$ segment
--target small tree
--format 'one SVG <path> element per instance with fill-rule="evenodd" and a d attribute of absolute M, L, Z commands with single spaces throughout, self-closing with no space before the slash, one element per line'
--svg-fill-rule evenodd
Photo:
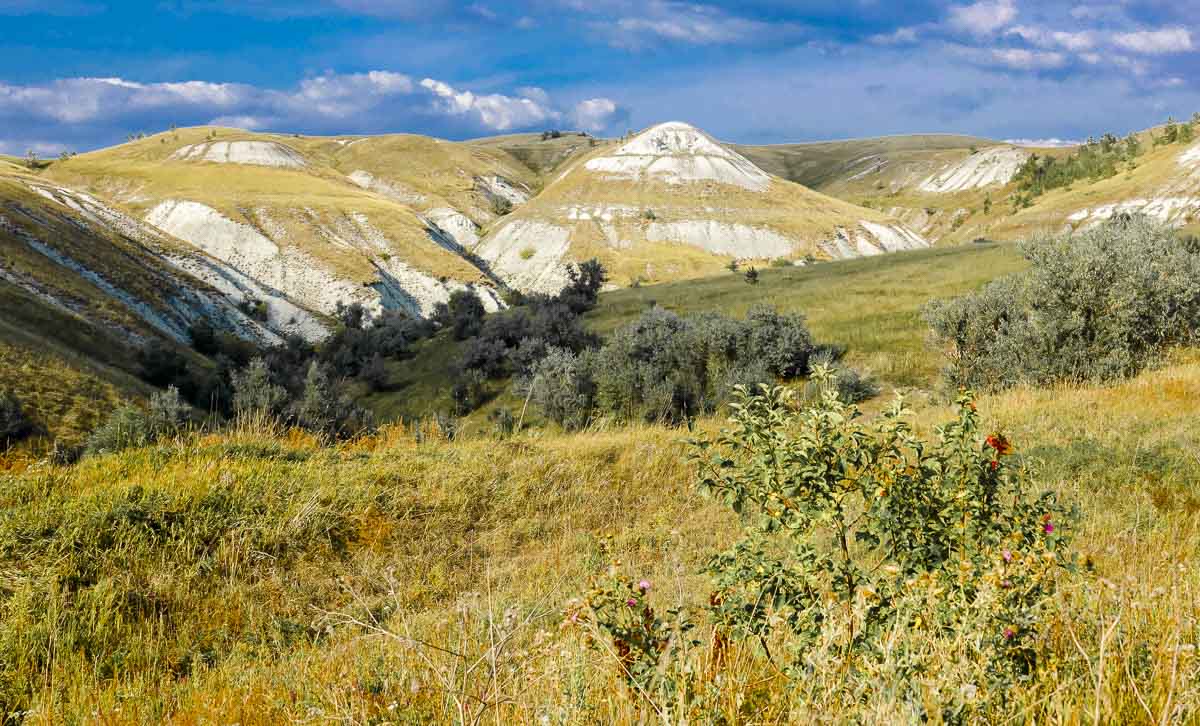
<path fill-rule="evenodd" d="M 985 215 L 990 214 L 992 209 L 992 200 L 989 192 L 985 197 L 983 204 L 983 210 Z"/>
<path fill-rule="evenodd" d="M 262 414 L 272 416 L 279 414 L 288 398 L 287 390 L 272 383 L 269 367 L 263 358 L 259 357 L 253 359 L 246 368 L 233 374 L 232 383 L 234 391 L 233 402 L 235 412 L 240 415 Z"/>
<path fill-rule="evenodd" d="M 738 272 L 739 268 L 739 261 L 735 258 L 730 261 L 725 268 L 734 273 Z"/>
<path fill-rule="evenodd" d="M 440 325 L 451 329 L 456 340 L 464 340 L 479 334 L 486 311 L 479 297 L 473 292 L 469 290 L 458 290 L 451 294 L 448 303 L 439 305 L 435 313 L 435 321 Z"/>
<path fill-rule="evenodd" d="M 0 394 L 0 446 L 19 440 L 32 431 L 32 423 L 27 416 L 19 399 L 12 391 L 2 390 Z"/>
<path fill-rule="evenodd" d="M 362 369 L 359 374 L 359 378 L 368 385 L 371 391 L 379 391 L 384 389 L 387 384 L 388 378 L 388 374 L 383 357 L 379 353 L 375 353 L 370 360 Z"/>
<path fill-rule="evenodd" d="M 758 284 L 759 280 L 759 273 L 753 265 L 746 272 L 744 278 L 746 283 L 752 285 Z"/>
<path fill-rule="evenodd" d="M 39 167 L 40 161 L 37 153 L 34 149 L 29 149 L 26 154 L 25 161 L 26 166 L 31 170 L 35 170 Z"/>

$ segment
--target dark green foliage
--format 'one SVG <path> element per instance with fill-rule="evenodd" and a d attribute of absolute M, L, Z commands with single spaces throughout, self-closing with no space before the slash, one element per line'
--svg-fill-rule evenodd
<path fill-rule="evenodd" d="M 187 360 L 178 352 L 156 339 L 152 339 L 139 351 L 137 356 L 142 379 L 155 386 L 164 388 L 177 382 L 187 376 Z"/>
<path fill-rule="evenodd" d="M 220 349 L 215 330 L 207 319 L 202 318 L 194 322 L 189 328 L 188 332 L 193 349 L 204 355 L 216 355 Z"/>
<path fill-rule="evenodd" d="M 756 268 L 752 266 L 745 273 L 744 278 L 747 284 L 754 285 L 758 284 L 759 280 L 759 273 Z"/>
<path fill-rule="evenodd" d="M 946 373 L 951 385 L 995 389 L 1023 382 L 1045 384 L 1057 381 L 1106 380 L 1135 374 L 1168 346 L 1193 342 L 1200 327 L 1200 255 L 1171 230 L 1141 217 L 1114 221 L 1076 236 L 1045 237 L 1023 244 L 1022 252 L 1032 266 L 1025 272 L 995 281 L 978 292 L 956 299 L 931 303 L 924 312 L 938 343 L 944 347 L 951 363 Z"/>
<path fill-rule="evenodd" d="M 340 394 L 326 366 L 313 359 L 307 370 L 301 395 L 289 408 L 290 417 L 296 424 L 309 431 L 337 438 L 353 436 L 369 427 L 369 417 L 348 398 Z"/>
<path fill-rule="evenodd" d="M 288 400 L 288 391 L 283 387 L 273 383 L 270 369 L 264 358 L 254 358 L 248 367 L 233 374 L 232 379 L 234 411 L 240 415 L 248 416 L 253 415 L 278 416 L 282 411 Z"/>
<path fill-rule="evenodd" d="M 465 346 L 456 366 L 462 373 L 477 373 L 488 379 L 499 379 L 513 375 L 528 376 L 538 361 L 553 347 L 576 352 L 598 345 L 598 339 L 584 329 L 580 316 L 597 305 L 599 293 L 607 277 L 604 268 L 594 259 L 568 269 L 569 283 L 557 296 L 537 294 L 519 296 L 519 306 L 483 318 L 477 332 L 477 337 Z M 475 396 L 465 395 L 466 390 L 460 387 L 460 401 L 474 400 Z"/>
<path fill-rule="evenodd" d="M 596 390 L 588 360 L 569 350 L 553 348 L 535 364 L 528 379 L 523 385 L 529 398 L 538 406 L 546 417 L 569 430 L 577 430 L 587 425 L 592 415 Z"/>
<path fill-rule="evenodd" d="M 264 301 L 254 298 L 247 297 L 238 303 L 238 308 L 247 316 L 259 322 L 266 323 L 269 318 L 269 310 L 267 305 Z"/>
<path fill-rule="evenodd" d="M 371 391 L 376 392 L 383 390 L 386 387 L 388 379 L 388 372 L 383 358 L 379 353 L 375 353 L 371 359 L 362 369 L 359 374 L 359 379 L 366 383 Z"/>
<path fill-rule="evenodd" d="M 0 390 L 0 447 L 16 442 L 32 432 L 33 428 L 32 422 L 25 413 L 19 398 L 10 390 Z"/>
<path fill-rule="evenodd" d="M 533 367 L 526 381 L 533 398 L 550 418 L 569 428 L 582 427 L 599 411 L 625 421 L 644 420 L 678 424 L 712 411 L 729 398 L 736 385 L 765 383 L 806 374 L 814 346 L 801 315 L 781 315 L 765 307 L 752 310 L 743 322 L 712 313 L 687 318 L 653 307 L 637 320 L 617 330 L 600 349 L 576 353 L 556 349 Z"/>
<path fill-rule="evenodd" d="M 925 441 L 913 431 L 900 402 L 870 424 L 862 423 L 859 410 L 840 401 L 828 384 L 816 407 L 798 407 L 783 387 L 743 391 L 729 427 L 716 438 L 692 441 L 700 491 L 729 505 L 743 521 L 744 539 L 710 559 L 708 570 L 715 588 L 710 598 L 710 614 L 721 631 L 756 642 L 786 633 L 794 638 L 787 671 L 803 675 L 807 651 L 814 646 L 835 647 L 869 661 L 894 657 L 883 641 L 919 616 L 919 623 L 970 635 L 991 675 L 1004 679 L 1029 673 L 1038 661 L 1037 627 L 1053 604 L 1058 572 L 1071 567 L 1070 527 L 1075 517 L 1049 493 L 1035 494 L 1026 467 L 1008 463 L 1013 447 L 1001 434 L 983 435 L 978 414 L 969 395 L 957 399 L 958 419 L 938 429 L 936 439 Z M 835 603 L 847 612 L 862 602 L 861 621 L 829 616 Z M 819 383 L 828 383 L 829 368 L 817 372 Z"/>
<path fill-rule="evenodd" d="M 340 324 L 345 328 L 359 330 L 363 328 L 366 317 L 366 313 L 364 308 L 361 303 L 355 302 L 347 306 L 339 302 L 336 309 L 335 316 Z"/>
<path fill-rule="evenodd" d="M 463 340 L 478 334 L 484 317 L 486 313 L 481 300 L 472 292 L 468 290 L 460 290 L 452 293 L 448 303 L 438 305 L 434 317 L 435 322 L 440 326 L 451 330 L 455 340 Z"/>
<path fill-rule="evenodd" d="M 155 394 L 151 397 L 146 411 L 131 405 L 124 405 L 115 410 L 101 426 L 89 436 L 85 449 L 88 456 L 113 453 L 129 448 L 146 446 L 162 438 L 175 435 L 188 423 L 191 412 L 174 386 Z"/>
<path fill-rule="evenodd" d="M 1097 181 L 1115 176 L 1118 172 L 1121 164 L 1131 161 L 1142 151 L 1136 138 L 1131 136 L 1123 143 L 1111 134 L 1106 134 L 1099 140 L 1092 139 L 1064 158 L 1060 159 L 1050 156 L 1031 155 L 1014 178 L 1018 191 L 1014 198 L 1014 210 L 1030 205 L 1033 199 L 1051 190 L 1068 186 L 1078 180 Z"/>

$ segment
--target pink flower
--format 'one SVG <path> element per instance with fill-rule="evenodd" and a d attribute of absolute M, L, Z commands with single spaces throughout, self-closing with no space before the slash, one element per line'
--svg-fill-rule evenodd
<path fill-rule="evenodd" d="M 1006 640 L 1010 640 L 1015 637 L 1016 633 L 1014 629 L 1010 627 L 1006 627 L 1003 632 L 1003 636 Z"/>
<path fill-rule="evenodd" d="M 651 583 L 647 580 L 644 579 L 639 582 L 638 586 L 640 591 L 644 593 L 651 589 Z"/>
<path fill-rule="evenodd" d="M 1010 550 L 1006 549 L 1002 551 L 1002 557 L 1005 562 L 1011 562 L 1012 558 L 1012 554 Z"/>
<path fill-rule="evenodd" d="M 627 606 L 632 607 L 636 606 L 637 604 L 637 600 L 633 598 L 629 598 L 626 602 Z"/>
<path fill-rule="evenodd" d="M 1055 528 L 1052 522 L 1048 521 L 1044 524 L 1044 532 L 1047 534 L 1053 533 Z"/>

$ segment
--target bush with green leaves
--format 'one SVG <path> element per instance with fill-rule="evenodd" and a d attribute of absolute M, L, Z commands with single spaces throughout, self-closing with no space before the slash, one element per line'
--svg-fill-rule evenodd
<path fill-rule="evenodd" d="M 1172 230 L 1140 216 L 1115 220 L 1093 229 L 1072 235 L 1040 237 L 1021 245 L 1021 252 L 1030 263 L 1028 270 L 994 281 L 979 291 L 956 299 L 933 302 L 923 311 L 936 343 L 946 351 L 951 363 L 946 372 L 950 385 L 997 390 L 1020 383 L 1046 384 L 1058 381 L 1092 381 L 1113 379 L 1136 374 L 1170 346 L 1194 343 L 1200 330 L 1200 253 Z"/>
<path fill-rule="evenodd" d="M 279 416 L 289 399 L 288 391 L 283 387 L 273 383 L 270 368 L 263 358 L 259 357 L 252 360 L 247 367 L 232 374 L 233 408 L 238 415 L 247 416 L 252 415 Z"/>
<path fill-rule="evenodd" d="M 160 439 L 178 434 L 187 424 L 192 412 L 180 395 L 178 390 L 173 386 L 166 390 L 152 395 L 145 410 L 129 404 L 118 407 L 99 428 L 90 435 L 85 446 L 86 455 L 96 455 L 119 452 L 125 449 L 150 445 Z"/>
<path fill-rule="evenodd" d="M 1030 473 L 1001 433 L 984 436 L 970 394 L 957 399 L 957 416 L 928 441 L 912 431 L 901 401 L 872 423 L 864 423 L 857 408 L 840 401 L 831 385 L 816 406 L 799 406 L 784 387 L 742 390 L 729 427 L 714 438 L 693 440 L 691 461 L 699 469 L 699 490 L 728 504 L 742 518 L 744 537 L 731 548 L 712 557 L 707 569 L 714 582 L 710 613 L 721 634 L 754 642 L 781 638 L 789 647 L 782 668 L 793 677 L 803 677 L 811 650 L 819 644 L 849 668 L 886 657 L 904 663 L 905 654 L 886 651 L 904 640 L 888 640 L 898 632 L 928 634 L 969 633 L 975 657 L 997 683 L 1009 682 L 1037 666 L 1037 632 L 1056 590 L 1058 574 L 1074 566 L 1068 547 L 1073 516 L 1051 493 L 1035 493 Z M 827 381 L 833 370 L 821 366 L 814 377 Z"/>
<path fill-rule="evenodd" d="M 592 415 L 596 390 L 589 366 L 588 356 L 577 354 L 567 349 L 553 348 L 535 364 L 529 376 L 520 384 L 529 399 L 536 404 L 545 416 L 568 430 L 578 430 L 587 425 Z"/>
<path fill-rule="evenodd" d="M 33 427 L 32 422 L 26 414 L 20 400 L 12 391 L 0 390 L 0 446 L 20 440 L 32 431 Z"/>
<path fill-rule="evenodd" d="M 453 337 L 457 340 L 464 340 L 478 334 L 482 325 L 486 312 L 482 302 L 472 290 L 458 290 L 451 294 L 448 303 L 439 303 L 434 315 L 434 319 L 437 324 L 452 331 Z"/>
<path fill-rule="evenodd" d="M 289 406 L 290 418 L 299 426 L 309 431 L 336 438 L 352 436 L 361 432 L 370 426 L 370 420 L 368 414 L 356 406 L 347 396 L 341 395 L 326 366 L 315 360 L 310 363 L 306 375 L 302 395 Z"/>

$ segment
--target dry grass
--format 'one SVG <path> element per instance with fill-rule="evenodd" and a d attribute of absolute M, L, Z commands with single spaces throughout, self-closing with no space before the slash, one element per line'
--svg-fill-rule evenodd
<path fill-rule="evenodd" d="M 10 699 L 15 685 L 27 688 L 30 723 L 82 720 L 127 723 L 235 721 L 246 724 L 299 721 L 643 723 L 655 708 L 624 688 L 614 659 L 585 646 L 582 632 L 560 626 L 562 606 L 605 566 L 598 541 L 610 533 L 628 572 L 654 581 L 654 604 L 698 606 L 708 591 L 698 571 L 705 557 L 735 536 L 729 512 L 693 493 L 678 430 L 641 427 L 566 436 L 538 434 L 503 442 L 485 438 L 448 442 L 398 429 L 331 450 L 302 435 L 241 430 L 88 461 L 74 469 L 34 468 L 4 483 L 5 568 L 23 574 L 11 583 L 3 635 Z M 1133 381 L 1102 387 L 1020 390 L 980 400 L 979 410 L 1039 465 L 1038 481 L 1081 507 L 1078 550 L 1090 567 L 1066 578 L 1038 642 L 1043 665 L 1032 682 L 1012 683 L 981 717 L 1058 722 L 1188 722 L 1200 714 L 1200 672 L 1196 658 L 1200 596 L 1196 427 L 1200 406 L 1200 354 L 1188 354 Z M 925 664 L 916 702 L 901 698 L 902 663 L 885 660 L 864 674 L 832 667 L 794 684 L 774 673 L 756 646 L 734 644 L 717 668 L 696 671 L 718 687 L 701 701 L 707 718 L 750 724 L 814 721 L 908 722 L 922 707 L 948 704 L 968 683 L 993 698 L 999 685 L 982 683 L 959 638 L 901 629 L 892 647 Z M 918 403 L 918 423 L 926 430 L 949 414 L 939 404 Z M 701 644 L 686 655 L 699 667 L 715 657 L 703 627 Z M 47 655 L 14 663 L 16 652 Z"/>

